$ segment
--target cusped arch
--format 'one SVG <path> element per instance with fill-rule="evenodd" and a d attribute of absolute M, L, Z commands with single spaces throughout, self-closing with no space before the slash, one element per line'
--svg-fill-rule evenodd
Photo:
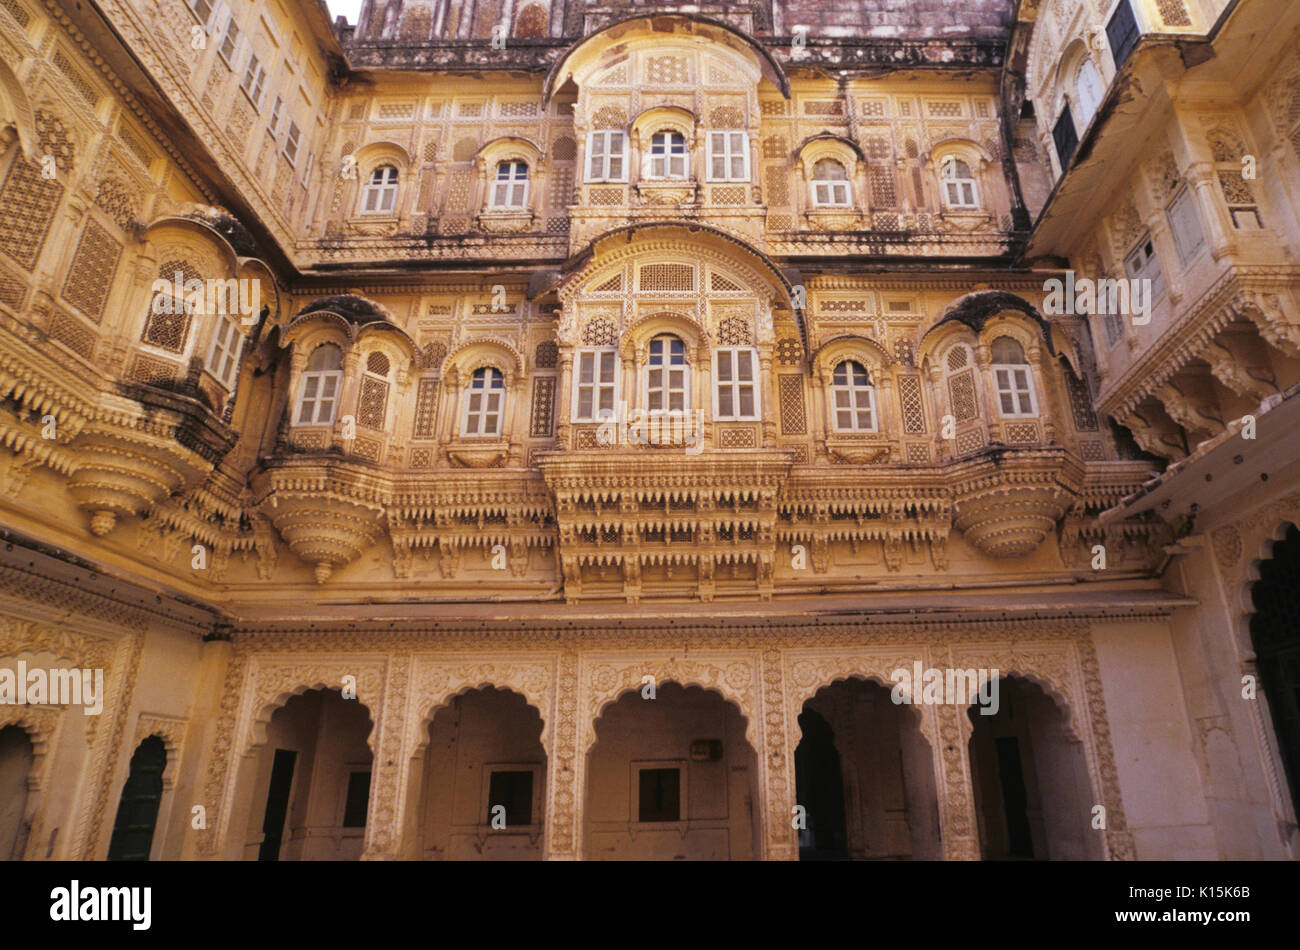
<path fill-rule="evenodd" d="M 665 309 L 639 315 L 626 326 L 619 344 L 620 354 L 625 360 L 643 352 L 653 337 L 663 333 L 679 336 L 688 348 L 692 361 L 703 358 L 709 343 L 708 331 L 692 313 Z"/>
<path fill-rule="evenodd" d="M 33 757 L 28 776 L 28 790 L 40 791 L 44 786 L 51 760 L 49 753 L 55 746 L 57 737 L 62 721 L 63 709 L 56 707 L 41 707 L 0 704 L 0 729 L 15 725 L 25 733 L 32 748 Z"/>
<path fill-rule="evenodd" d="M 1007 337 L 1019 344 L 1027 359 L 1033 363 L 1035 353 L 1041 353 L 1043 337 L 1037 332 L 1038 328 L 1024 315 L 1015 311 L 1004 311 L 993 316 L 985 323 L 978 336 L 981 345 L 987 347 L 999 337 Z"/>
<path fill-rule="evenodd" d="M 520 378 L 526 363 L 524 356 L 513 343 L 505 339 L 493 336 L 476 338 L 462 343 L 451 351 L 443 361 L 443 374 L 450 378 L 458 374 L 466 378 L 481 367 L 490 366 L 502 372 L 507 389 L 511 388 Z"/>
<path fill-rule="evenodd" d="M 368 180 L 375 168 L 385 164 L 391 164 L 397 167 L 399 174 L 405 175 L 415 164 L 410 154 L 404 146 L 390 140 L 379 140 L 367 144 L 353 152 L 359 179 L 364 182 Z"/>
<path fill-rule="evenodd" d="M 807 138 L 796 147 L 795 154 L 799 162 L 804 165 L 806 173 L 811 177 L 811 170 L 818 160 L 828 158 L 838 161 L 846 165 L 846 170 L 852 175 L 858 163 L 867 163 L 867 158 L 860 145 L 847 137 L 828 132 L 820 132 Z"/>
<path fill-rule="evenodd" d="M 1005 680 L 1015 677 L 1030 683 L 1039 688 L 1047 698 L 1051 700 L 1061 715 L 1062 722 L 1072 741 L 1082 743 L 1089 732 L 1082 723 L 1083 711 L 1078 708 L 1078 704 L 1071 700 L 1070 691 L 1064 684 L 1059 683 L 1049 674 L 1014 661 L 997 668 L 997 680 Z M 1094 782 L 1096 776 L 1091 776 Z"/>
<path fill-rule="evenodd" d="M 1049 326 L 1035 307 L 1023 298 L 1010 292 L 986 290 L 963 295 L 948 305 L 938 321 L 922 336 L 917 349 L 918 361 L 948 345 L 953 334 L 961 334 L 964 326 L 976 341 L 983 341 L 985 326 L 991 322 L 1003 322 L 1017 314 L 1028 319 L 1042 341 L 1046 343 L 1049 354 L 1055 355 L 1049 332 Z"/>
<path fill-rule="evenodd" d="M 840 662 L 840 670 L 819 669 L 815 679 L 796 685 L 790 684 L 787 695 L 787 718 L 791 734 L 791 748 L 796 747 L 802 738 L 802 729 L 798 722 L 799 716 L 805 705 L 822 692 L 842 683 L 859 682 L 877 686 L 892 691 L 896 684 L 884 669 L 874 664 L 867 664 L 858 669 L 843 670 L 844 665 L 854 666 Z M 919 704 L 899 704 L 906 706 L 914 716 L 914 720 L 922 738 L 930 749 L 935 749 L 935 718 L 924 714 L 923 706 Z M 892 663 L 904 663 L 901 659 Z"/>
<path fill-rule="evenodd" d="M 337 314 L 329 311 L 319 311 L 313 313 L 301 315 L 293 319 L 280 335 L 279 343 L 282 348 L 301 346 L 305 350 L 313 349 L 318 345 L 327 342 L 335 343 L 346 351 L 356 340 L 357 326 Z"/>
<path fill-rule="evenodd" d="M 340 683 L 345 675 L 357 677 L 357 697 L 350 702 L 355 702 L 366 712 L 370 726 L 365 742 L 374 756 L 378 754 L 378 737 L 375 727 L 377 720 L 376 712 L 361 697 L 365 695 L 379 696 L 380 680 L 378 672 L 373 670 L 360 670 L 353 672 L 330 671 L 322 675 L 307 675 L 293 679 L 293 685 L 279 684 L 268 689 L 260 688 L 252 701 L 252 712 L 240 753 L 246 757 L 265 745 L 268 740 L 268 728 L 275 713 L 295 697 L 315 691 L 341 693 Z"/>
<path fill-rule="evenodd" d="M 885 373 L 892 360 L 887 351 L 873 340 L 859 335 L 847 334 L 833 338 L 822 344 L 814 354 L 812 360 L 815 375 L 825 378 L 830 378 L 836 365 L 845 360 L 854 360 L 860 363 L 866 368 L 873 383 L 878 383 L 881 375 Z"/>
<path fill-rule="evenodd" d="M 979 338 L 974 330 L 959 321 L 946 324 L 936 326 L 926 333 L 918 345 L 916 355 L 917 365 L 927 370 L 936 368 L 941 372 L 945 371 L 945 357 L 954 345 L 963 345 L 973 352 L 979 346 Z"/>
<path fill-rule="evenodd" d="M 941 168 L 946 159 L 951 157 L 964 161 L 976 171 L 983 169 L 994 162 L 995 158 L 984 145 L 967 137 L 954 134 L 934 141 L 928 153 L 921 158 L 923 162 L 935 168 Z"/>
<path fill-rule="evenodd" d="M 726 703 L 735 707 L 745 725 L 745 738 L 756 757 L 760 754 L 755 717 L 746 713 L 747 698 L 740 692 L 729 687 L 723 680 L 712 681 L 709 677 L 675 673 L 673 675 L 655 679 L 654 684 L 656 691 L 669 684 L 674 684 L 684 689 L 693 687 L 716 695 Z M 596 725 L 608 709 L 625 696 L 643 690 L 646 684 L 639 680 L 634 683 L 621 684 L 592 698 L 592 714 L 588 720 L 580 754 L 585 757 L 590 754 L 596 743 Z"/>
<path fill-rule="evenodd" d="M 547 712 L 550 702 L 549 692 L 532 688 L 521 683 L 504 683 L 495 678 L 480 674 L 443 685 L 436 689 L 428 689 L 415 696 L 415 708 L 425 710 L 416 724 L 409 748 L 411 757 L 419 757 L 428 746 L 430 728 L 439 712 L 449 707 L 455 699 L 473 692 L 491 691 L 508 693 L 521 698 L 529 710 L 536 714 L 542 726 L 539 739 L 547 758 L 551 759 L 551 722 Z"/>
<path fill-rule="evenodd" d="M 1238 642 L 1244 656 L 1254 658 L 1254 648 L 1250 628 L 1251 621 L 1257 612 L 1254 605 L 1253 596 L 1255 585 L 1262 580 L 1262 565 L 1272 560 L 1275 553 L 1275 544 L 1285 540 L 1290 528 L 1300 529 L 1300 511 L 1293 514 L 1276 513 L 1266 519 L 1245 537 L 1240 538 L 1242 550 L 1243 568 L 1239 581 L 1230 587 L 1239 598 L 1239 629 Z"/>
<path fill-rule="evenodd" d="M 365 345 L 367 353 L 378 349 L 384 351 L 394 366 L 413 366 L 419 358 L 419 349 L 415 342 L 405 330 L 387 321 L 364 324 L 356 333 L 356 345 Z"/>
<path fill-rule="evenodd" d="M 240 257 L 238 261 L 238 268 L 236 274 L 239 279 L 258 280 L 258 291 L 262 304 L 267 310 L 267 325 L 275 325 L 282 316 L 282 301 L 277 280 L 274 273 L 266 263 L 259 258 Z M 253 316 L 260 317 L 260 313 Z"/>
<path fill-rule="evenodd" d="M 682 135 L 688 145 L 694 141 L 699 122 L 698 117 L 687 108 L 677 105 L 656 105 L 648 108 L 639 113 L 630 123 L 631 132 L 638 141 L 647 142 L 652 135 L 665 131 L 673 131 Z"/>
<path fill-rule="evenodd" d="M 475 154 L 474 161 L 479 168 L 490 173 L 497 163 L 509 161 L 523 161 L 532 169 L 536 169 L 542 161 L 544 154 L 540 145 L 531 138 L 515 135 L 508 135 L 494 138 L 482 145 Z"/>

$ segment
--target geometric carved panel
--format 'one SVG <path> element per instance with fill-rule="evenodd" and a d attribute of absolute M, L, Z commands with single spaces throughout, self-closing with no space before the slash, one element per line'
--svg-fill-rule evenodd
<path fill-rule="evenodd" d="M 968 369 L 949 378 L 949 383 L 952 411 L 957 422 L 964 422 L 977 418 L 979 414 L 976 399 L 973 371 Z"/>
<path fill-rule="evenodd" d="M 534 437 L 548 438 L 554 436 L 554 406 L 556 386 L 556 378 L 551 376 L 535 377 L 533 386 L 530 435 Z"/>
<path fill-rule="evenodd" d="M 1087 382 L 1077 376 L 1067 368 L 1065 375 L 1075 429 L 1082 431 L 1096 431 L 1098 427 L 1098 420 L 1092 406 L 1091 396 Z"/>
<path fill-rule="evenodd" d="M 781 413 L 781 429 L 784 434 L 805 434 L 807 429 L 802 378 L 799 374 L 784 374 L 779 376 L 778 388 Z"/>
<path fill-rule="evenodd" d="M 926 433 L 926 427 L 922 402 L 920 380 L 918 375 L 904 375 L 898 377 L 899 393 L 905 433 L 912 434 Z"/>
<path fill-rule="evenodd" d="M 69 270 L 62 296 L 96 322 L 100 321 L 116 271 L 123 247 L 95 220 L 89 219 Z"/>
<path fill-rule="evenodd" d="M 0 194 L 0 250 L 28 271 L 32 270 L 44 244 L 57 206 L 64 189 L 57 179 L 46 179 L 42 177 L 40 166 L 29 162 L 20 155 L 15 158 Z"/>
<path fill-rule="evenodd" d="M 413 438 L 420 439 L 434 438 L 435 413 L 437 404 L 439 380 L 432 376 L 426 376 L 420 379 L 417 392 Z"/>

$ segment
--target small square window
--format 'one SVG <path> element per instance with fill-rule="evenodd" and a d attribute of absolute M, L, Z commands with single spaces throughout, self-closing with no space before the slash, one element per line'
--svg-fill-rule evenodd
<path fill-rule="evenodd" d="M 505 806 L 505 821 L 507 828 L 513 827 L 528 826 L 532 824 L 533 788 L 534 773 L 530 770 L 502 770 L 492 772 L 490 776 L 487 816 L 487 821 L 490 825 L 495 817 L 494 811 L 497 806 Z"/>
<path fill-rule="evenodd" d="M 681 768 L 642 768 L 638 774 L 638 820 L 642 822 L 675 822 L 681 820 Z"/>

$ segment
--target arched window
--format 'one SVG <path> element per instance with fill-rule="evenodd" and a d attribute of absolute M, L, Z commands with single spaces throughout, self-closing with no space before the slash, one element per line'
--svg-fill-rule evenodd
<path fill-rule="evenodd" d="M 831 387 L 834 428 L 836 432 L 873 432 L 877 430 L 875 410 L 874 388 L 871 384 L 866 369 L 857 361 L 847 360 L 841 362 L 834 368 Z"/>
<path fill-rule="evenodd" d="M 650 412 L 685 412 L 689 404 L 689 384 L 685 345 L 680 338 L 670 335 L 660 335 L 650 340 L 646 380 L 646 409 Z"/>
<path fill-rule="evenodd" d="M 297 425 L 327 425 L 333 423 L 342 376 L 342 352 L 339 346 L 332 344 L 322 344 L 315 349 L 309 358 L 304 376 L 296 421 Z"/>
<path fill-rule="evenodd" d="M 466 394 L 464 420 L 462 430 L 463 436 L 497 436 L 501 435 L 505 393 L 503 374 L 494 367 L 481 367 L 473 372 Z"/>
<path fill-rule="evenodd" d="M 1037 412 L 1030 369 L 1020 343 L 1004 335 L 994 340 L 990 348 L 1000 414 L 1005 417 L 1037 416 Z"/>
<path fill-rule="evenodd" d="M 841 163 L 832 159 L 821 159 L 813 165 L 813 190 L 814 206 L 850 206 L 850 193 L 847 171 Z"/>
<path fill-rule="evenodd" d="M 525 208 L 527 204 L 529 184 L 527 163 L 519 160 L 499 162 L 492 190 L 491 207 L 496 208 Z"/>
<path fill-rule="evenodd" d="M 381 165 L 373 170 L 364 192 L 362 210 L 368 214 L 392 213 L 396 207 L 399 178 L 398 170 L 392 165 Z"/>
<path fill-rule="evenodd" d="M 678 132 L 665 131 L 652 134 L 650 147 L 648 177 L 655 179 L 677 179 L 687 177 L 688 171 L 687 149 L 685 138 Z"/>
<path fill-rule="evenodd" d="M 945 202 L 949 208 L 974 209 L 979 207 L 979 198 L 977 184 L 972 174 L 969 164 L 962 160 L 950 156 L 944 160 L 941 166 L 941 177 Z"/>
<path fill-rule="evenodd" d="M 1078 118 L 1081 130 L 1087 128 L 1102 100 L 1104 93 L 1101 77 L 1090 57 L 1084 56 L 1076 71 L 1075 78 L 1076 97 L 1079 113 Z"/>

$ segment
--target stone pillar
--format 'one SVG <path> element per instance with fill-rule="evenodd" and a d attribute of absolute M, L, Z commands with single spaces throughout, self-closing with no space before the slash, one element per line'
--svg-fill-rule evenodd
<path fill-rule="evenodd" d="M 446 370 L 441 383 L 442 391 L 437 410 L 438 415 L 434 433 L 440 442 L 454 442 L 460 438 L 460 374 L 456 367 L 451 367 Z"/>
<path fill-rule="evenodd" d="M 951 404 L 946 378 L 941 367 L 937 361 L 931 361 L 928 370 L 921 369 L 920 374 L 927 380 L 938 436 L 938 461 L 942 461 L 955 455 L 955 433 L 950 439 L 944 436 L 946 417 L 955 417 Z"/>
<path fill-rule="evenodd" d="M 570 442 L 572 403 L 572 387 L 573 355 L 569 347 L 560 351 L 559 362 L 559 370 L 554 410 L 556 423 L 555 428 L 556 437 L 562 449 L 569 449 L 573 447 Z"/>
<path fill-rule="evenodd" d="M 822 371 L 815 366 L 812 377 L 811 396 L 810 431 L 814 438 L 815 449 L 821 460 L 826 458 L 825 442 L 831 429 L 827 399 L 828 379 Z"/>
<path fill-rule="evenodd" d="M 953 704 L 929 704 L 921 707 L 924 715 L 932 718 L 931 734 L 936 737 L 934 751 L 936 789 L 938 797 L 942 854 L 945 860 L 980 860 L 980 851 L 971 768 L 969 758 L 969 741 L 972 728 L 964 706 Z"/>
<path fill-rule="evenodd" d="M 579 714 L 579 658 L 575 652 L 567 651 L 561 655 L 557 668 L 555 696 L 551 717 L 552 725 L 547 771 L 548 781 L 543 847 L 543 857 L 547 860 L 580 860 L 583 796 L 583 790 L 579 786 L 578 758 L 583 752 L 578 748 L 580 731 L 577 727 Z"/>
<path fill-rule="evenodd" d="M 348 348 L 342 357 L 343 377 L 341 382 L 333 431 L 333 442 L 344 447 L 345 452 L 350 452 L 353 439 L 343 437 L 344 419 L 350 416 L 355 421 L 360 388 L 359 370 L 360 360 L 360 351 L 355 345 Z"/>
<path fill-rule="evenodd" d="M 195 829 L 193 815 L 185 821 L 179 856 L 183 860 L 217 856 L 219 852 L 215 838 L 218 832 L 219 815 L 216 801 L 207 800 L 204 778 L 222 771 L 219 765 L 214 768 L 213 759 L 226 753 L 235 739 L 229 735 L 221 736 L 223 699 L 233 709 L 233 699 L 225 700 L 225 690 L 239 688 L 228 677 L 233 651 L 230 630 L 223 625 L 219 625 L 203 639 L 196 687 L 185 740 L 185 749 L 198 750 L 201 754 L 184 756 L 181 784 L 195 789 L 194 801 L 190 807 L 202 806 L 205 828 Z"/>
<path fill-rule="evenodd" d="M 1055 399 L 1057 390 L 1049 388 L 1049 377 L 1042 370 L 1043 347 L 1033 344 L 1026 352 L 1031 378 L 1033 383 L 1039 420 L 1042 427 L 1042 442 L 1051 444 L 1057 442 L 1057 424 L 1058 416 L 1061 425 L 1066 425 L 1071 413 L 1067 394 L 1061 393 L 1062 399 Z M 1060 377 L 1054 373 L 1050 380 L 1054 381 Z"/>
<path fill-rule="evenodd" d="M 794 749 L 788 737 L 794 724 L 787 721 L 783 662 L 780 651 L 773 649 L 764 652 L 760 660 L 761 708 L 751 713 L 760 717 L 759 747 L 756 751 L 760 800 L 758 804 L 761 817 L 759 854 L 763 860 L 798 860 L 797 834 L 793 822 L 795 798 L 794 777 Z"/>
<path fill-rule="evenodd" d="M 1206 240 L 1209 245 L 1213 259 L 1218 263 L 1225 255 L 1237 252 L 1235 232 L 1225 203 L 1221 195 L 1215 165 L 1209 161 L 1196 161 L 1187 168 L 1187 176 L 1195 190 L 1197 212 L 1206 225 Z"/>
<path fill-rule="evenodd" d="M 374 728 L 374 758 L 371 771 L 370 799 L 366 824 L 363 860 L 394 860 L 403 856 L 403 839 L 411 763 L 408 735 L 413 731 L 408 722 L 408 686 L 412 661 L 411 656 L 401 656 L 390 661 L 385 682 L 383 698 L 379 705 Z"/>
<path fill-rule="evenodd" d="M 982 409 L 982 421 L 988 441 L 996 439 L 1005 441 L 1002 430 L 1003 424 L 998 396 L 996 379 L 991 370 L 991 356 L 990 347 L 983 342 L 971 347 L 973 353 L 975 376 L 976 400 Z M 955 406 L 953 410 L 955 416 Z"/>
<path fill-rule="evenodd" d="M 759 378 L 756 382 L 756 392 L 761 393 L 760 429 L 760 445 L 764 448 L 776 447 L 777 441 L 777 421 L 780 410 L 779 382 L 773 370 L 773 348 L 770 342 L 759 347 Z"/>
<path fill-rule="evenodd" d="M 707 347 L 701 344 L 692 355 L 697 369 L 693 382 L 699 386 L 698 391 L 691 393 L 691 398 L 688 404 L 691 414 L 683 434 L 686 440 L 699 439 L 704 446 L 716 447 L 714 440 L 712 408 L 711 355 Z M 697 429 L 695 419 L 704 420 Z"/>
<path fill-rule="evenodd" d="M 523 457 L 523 447 L 530 433 L 531 409 L 530 394 L 525 375 L 521 372 L 512 375 L 505 380 L 507 404 L 501 418 L 501 440 L 509 443 L 507 466 L 522 466 L 525 461 Z"/>

